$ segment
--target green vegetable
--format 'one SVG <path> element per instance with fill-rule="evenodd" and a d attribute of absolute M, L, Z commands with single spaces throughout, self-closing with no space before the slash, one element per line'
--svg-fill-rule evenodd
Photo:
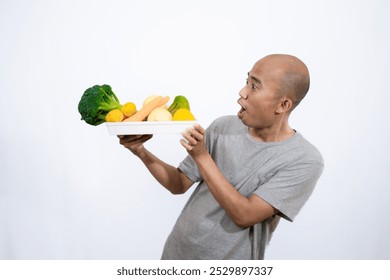
<path fill-rule="evenodd" d="M 87 89 L 86 89 L 79 102 L 78 106 L 78 110 L 81 116 L 81 120 L 83 120 L 87 123 L 91 125 L 97 126 L 104 122 L 105 122 L 105 118 L 108 113 L 109 112 L 114 109 L 121 109 L 122 106 L 119 102 L 119 100 L 109 85 L 103 84 L 105 85 L 96 85 Z"/>
<path fill-rule="evenodd" d="M 185 109 L 190 110 L 190 106 L 188 101 L 186 97 L 181 95 L 175 97 L 173 103 L 169 106 L 168 110 L 173 116 L 177 110 L 180 109 Z"/>

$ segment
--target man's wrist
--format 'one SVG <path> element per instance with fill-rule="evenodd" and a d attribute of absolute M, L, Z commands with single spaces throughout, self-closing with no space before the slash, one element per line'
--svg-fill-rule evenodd
<path fill-rule="evenodd" d="M 136 156 L 141 159 L 146 155 L 146 150 L 144 146 L 143 145 L 139 147 L 134 151 L 131 152 Z"/>
<path fill-rule="evenodd" d="M 199 163 L 207 161 L 207 160 L 211 159 L 211 157 L 207 150 L 205 149 L 204 151 L 196 155 L 193 155 L 193 158 L 196 163 Z"/>

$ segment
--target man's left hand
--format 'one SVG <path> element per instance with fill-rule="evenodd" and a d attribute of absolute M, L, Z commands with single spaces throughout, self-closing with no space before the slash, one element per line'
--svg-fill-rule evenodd
<path fill-rule="evenodd" d="M 195 158 L 203 154 L 203 153 L 207 153 L 207 151 L 205 147 L 204 140 L 205 130 L 198 124 L 197 124 L 193 127 L 189 128 L 184 132 L 182 134 L 184 139 L 181 139 L 180 141 L 182 145 L 193 158 Z"/>

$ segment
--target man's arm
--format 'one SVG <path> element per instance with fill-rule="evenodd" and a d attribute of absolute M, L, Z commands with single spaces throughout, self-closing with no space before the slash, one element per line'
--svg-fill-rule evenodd
<path fill-rule="evenodd" d="M 153 136 L 151 135 L 130 135 L 128 136 L 120 136 L 120 144 L 121 144 L 128 149 L 142 161 L 156 180 L 173 194 L 181 194 L 185 192 L 192 186 L 193 182 L 183 173 L 179 169 L 172 166 L 164 162 L 158 158 L 145 148 L 143 144 Z"/>
<path fill-rule="evenodd" d="M 253 195 L 248 198 L 239 193 L 225 178 L 204 146 L 204 130 L 201 126 L 197 125 L 192 129 L 187 130 L 183 135 L 187 141 L 182 140 L 181 143 L 187 149 L 188 153 L 192 156 L 198 167 L 203 179 L 206 183 L 210 191 L 219 204 L 223 207 L 226 212 L 237 226 L 244 227 L 248 227 L 265 220 L 275 214 L 278 211 L 257 195 Z"/>

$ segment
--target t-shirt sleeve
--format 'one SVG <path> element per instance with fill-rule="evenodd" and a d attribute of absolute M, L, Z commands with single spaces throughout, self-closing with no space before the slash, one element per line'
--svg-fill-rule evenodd
<path fill-rule="evenodd" d="M 292 222 L 312 193 L 317 181 L 323 170 L 323 162 L 319 161 L 302 161 L 280 170 L 266 182 L 257 188 L 253 193 L 262 198 L 279 211 L 279 215 Z"/>
<path fill-rule="evenodd" d="M 198 168 L 192 157 L 189 155 L 180 163 L 178 168 L 193 182 L 197 182 L 202 180 L 200 179 L 202 179 Z"/>

